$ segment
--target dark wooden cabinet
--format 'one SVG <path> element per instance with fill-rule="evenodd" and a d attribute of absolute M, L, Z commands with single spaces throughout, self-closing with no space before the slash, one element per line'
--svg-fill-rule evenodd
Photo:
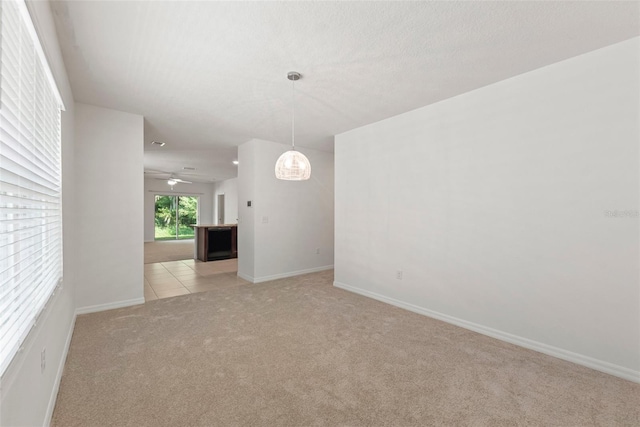
<path fill-rule="evenodd" d="M 196 256 L 198 260 L 205 262 L 224 259 L 237 258 L 237 225 L 194 225 L 195 233 Z"/>

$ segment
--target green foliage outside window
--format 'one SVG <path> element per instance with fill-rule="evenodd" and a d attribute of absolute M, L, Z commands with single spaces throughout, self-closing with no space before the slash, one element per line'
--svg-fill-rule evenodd
<path fill-rule="evenodd" d="M 189 196 L 163 196 L 156 196 L 155 207 L 155 236 L 156 240 L 171 239 L 176 239 L 176 230 L 178 233 L 177 239 L 194 238 L 194 229 L 189 225 L 197 223 L 197 212 L 198 198 Z M 178 227 L 175 226 L 177 221 Z"/>

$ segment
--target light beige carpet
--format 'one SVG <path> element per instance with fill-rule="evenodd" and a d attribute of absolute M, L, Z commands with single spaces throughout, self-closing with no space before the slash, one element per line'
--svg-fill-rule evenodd
<path fill-rule="evenodd" d="M 187 240 L 172 240 L 149 242 L 144 242 L 144 264 L 174 261 L 190 259 L 194 258 L 194 239 L 189 239 Z"/>
<path fill-rule="evenodd" d="M 139 306 L 78 316 L 53 418 L 54 426 L 491 426 L 640 426 L 640 385 L 506 343 L 332 287 L 332 272 L 322 272 L 278 281 L 153 301 Z"/>

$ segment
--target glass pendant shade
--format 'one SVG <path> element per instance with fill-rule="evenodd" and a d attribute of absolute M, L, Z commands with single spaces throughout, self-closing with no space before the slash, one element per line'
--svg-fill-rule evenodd
<path fill-rule="evenodd" d="M 307 157 L 303 154 L 294 150 L 289 150 L 281 155 L 278 159 L 275 166 L 275 172 L 276 178 L 283 180 L 300 181 L 309 179 L 311 174 L 311 166 Z"/>

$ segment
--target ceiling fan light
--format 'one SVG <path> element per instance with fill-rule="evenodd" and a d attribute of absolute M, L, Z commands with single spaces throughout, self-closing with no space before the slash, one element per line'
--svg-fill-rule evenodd
<path fill-rule="evenodd" d="M 303 154 L 294 150 L 289 150 L 281 155 L 278 159 L 275 166 L 275 172 L 276 178 L 283 180 L 298 181 L 309 179 L 311 174 L 311 166 L 307 157 Z"/>
<path fill-rule="evenodd" d="M 173 186 L 178 183 L 177 182 L 177 181 L 173 179 L 169 179 L 167 182 L 167 183 L 169 186 Z"/>

